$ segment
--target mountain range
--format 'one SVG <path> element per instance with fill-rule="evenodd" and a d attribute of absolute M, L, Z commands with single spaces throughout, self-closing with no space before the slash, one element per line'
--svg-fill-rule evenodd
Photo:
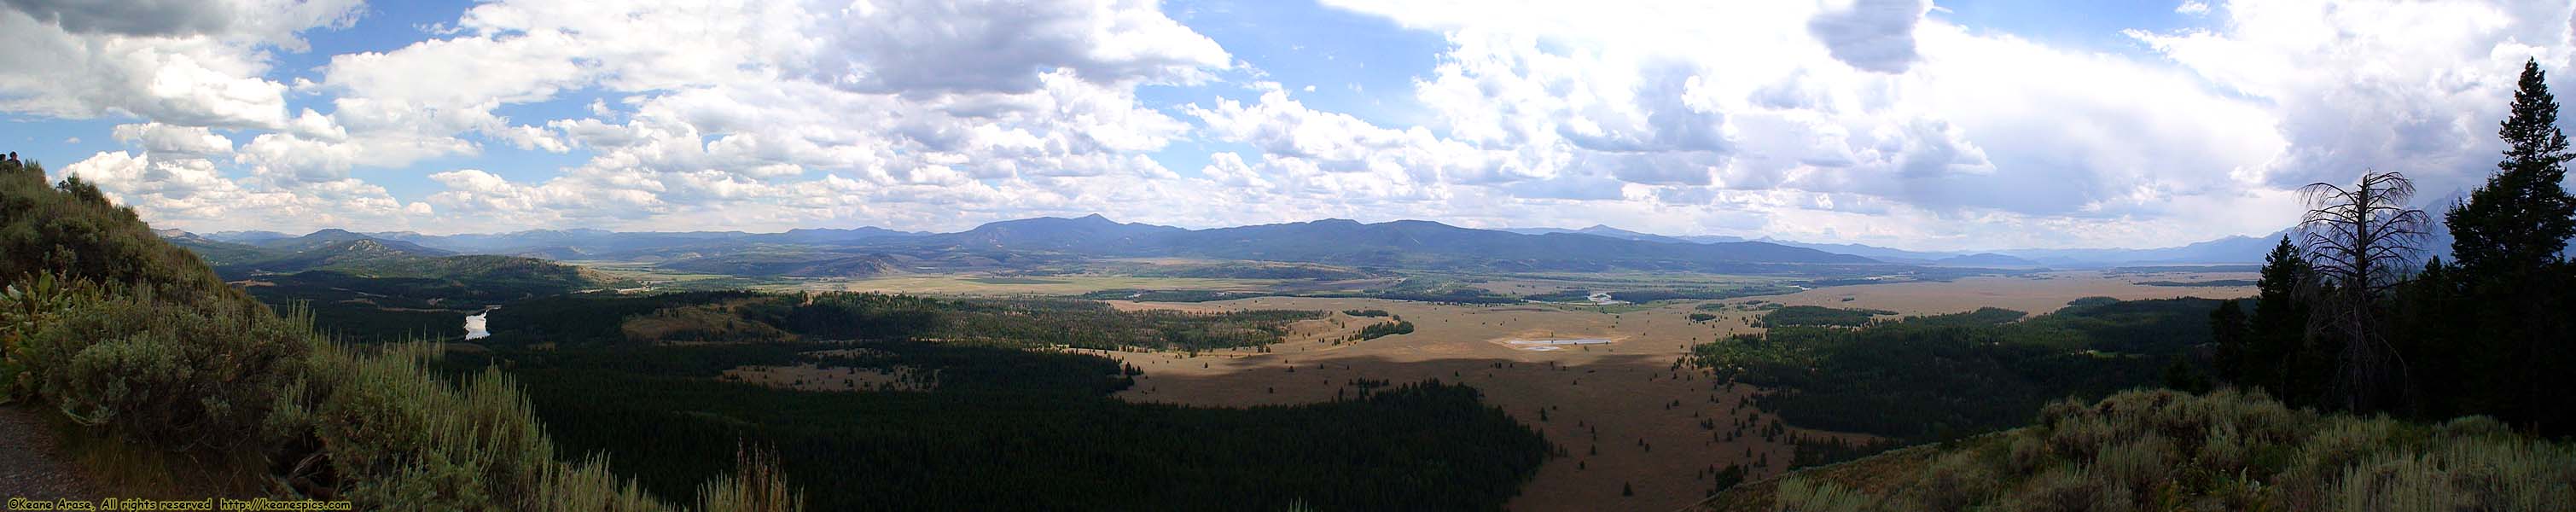
<path fill-rule="evenodd" d="M 2288 229 L 2260 237 L 2234 236 L 2173 247 L 2133 249 L 2123 248 L 2051 249 L 1998 249 L 1955 251 L 1918 251 L 1849 243 L 1814 243 L 1768 238 L 1749 239 L 1720 235 L 1665 236 L 1631 231 L 1601 225 L 1577 229 L 1545 228 L 1506 228 L 1501 230 L 1518 233 L 1571 233 L 1634 240 L 1680 243 L 1714 243 L 1759 242 L 1862 257 L 1886 263 L 1954 267 L 1991 268 L 2098 268 L 2133 265 L 2206 264 L 2236 264 L 2259 263 L 2279 237 L 2291 233 Z"/>
<path fill-rule="evenodd" d="M 365 233 L 328 229 L 300 236 L 271 232 L 163 233 L 226 269 L 321 268 L 379 253 L 425 258 L 471 255 L 519 256 L 557 260 L 643 262 L 691 272 L 808 277 L 858 277 L 902 269 L 998 269 L 1097 258 L 1179 257 L 1309 263 L 1361 267 L 1511 271 L 1656 270 L 1767 273 L 1861 272 L 1915 266 L 2009 269 L 2092 268 L 2132 265 L 2256 263 L 2278 236 L 2226 238 L 2175 247 L 2143 249 L 2032 249 L 1946 252 L 1905 250 L 1856 244 L 1822 244 L 1713 235 L 1668 236 L 1597 225 L 1578 229 L 1544 228 L 1473 229 L 1417 219 L 1370 223 L 1341 219 L 1204 229 L 1117 222 L 1096 214 L 1070 218 L 1046 217 L 992 222 L 961 232 L 929 233 L 876 228 L 800 229 L 777 233 L 715 232 L 618 232 L 587 229 L 444 235 L 397 232 Z"/>

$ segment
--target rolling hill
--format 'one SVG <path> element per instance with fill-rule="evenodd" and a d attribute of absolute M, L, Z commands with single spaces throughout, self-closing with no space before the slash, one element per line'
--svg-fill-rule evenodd
<path fill-rule="evenodd" d="M 180 231 L 158 232 L 165 240 L 195 253 L 227 280 L 238 280 L 255 276 L 297 274 L 316 271 L 333 272 L 335 280 L 350 278 L 403 278 L 445 280 L 461 285 L 515 290 L 527 293 L 557 293 L 607 286 L 613 279 L 594 271 L 537 258 L 491 255 L 462 255 L 409 242 L 388 240 L 336 229 L 290 238 L 271 239 L 258 245 L 227 243 Z"/>

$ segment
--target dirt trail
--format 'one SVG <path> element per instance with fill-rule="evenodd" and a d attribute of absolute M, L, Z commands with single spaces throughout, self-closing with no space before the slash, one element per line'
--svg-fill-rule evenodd
<path fill-rule="evenodd" d="M 56 431 L 39 416 L 41 412 L 14 406 L 0 406 L 0 499 L 15 497 L 34 499 L 97 499 L 96 487 L 67 461 L 60 449 Z"/>

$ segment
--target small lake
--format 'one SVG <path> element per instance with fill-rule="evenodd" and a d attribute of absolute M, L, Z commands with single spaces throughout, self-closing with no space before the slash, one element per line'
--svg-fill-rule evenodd
<path fill-rule="evenodd" d="M 464 317 L 464 327 L 467 332 L 464 339 L 468 341 L 489 337 L 490 333 L 487 327 L 487 316 L 492 309 L 487 309 L 482 312 Z"/>

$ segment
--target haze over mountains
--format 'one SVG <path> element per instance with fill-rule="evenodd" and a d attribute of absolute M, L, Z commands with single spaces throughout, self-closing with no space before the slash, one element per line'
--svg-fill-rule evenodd
<path fill-rule="evenodd" d="M 1578 229 L 1544 228 L 1473 229 L 1418 219 L 1369 223 L 1338 219 L 1195 230 L 1140 223 L 1120 223 L 1096 214 L 1077 218 L 1042 217 L 990 223 L 958 233 L 932 233 L 865 227 L 846 229 L 800 229 L 777 233 L 715 232 L 618 232 L 582 229 L 429 236 L 410 232 L 357 233 L 332 228 L 303 236 L 260 231 L 170 235 L 205 253 L 242 252 L 241 245 L 279 251 L 348 250 L 351 242 L 373 239 L 381 246 L 365 248 L 425 256 L 476 254 L 522 256 L 561 260 L 654 262 L 681 269 L 719 273 L 817 277 L 870 275 L 893 268 L 1002 266 L 1076 258 L 1189 257 L 1405 268 L 1473 268 L 1503 270 L 1679 270 L 1767 272 L 1785 265 L 1907 265 L 1986 268 L 2094 268 L 2131 265 L 2256 263 L 2278 236 L 2232 237 L 2175 247 L 2142 249 L 2007 249 L 1987 251 L 1926 252 L 1853 244 L 1816 244 L 1766 238 L 1753 240 L 1724 236 L 1666 236 L 1597 225 Z"/>

